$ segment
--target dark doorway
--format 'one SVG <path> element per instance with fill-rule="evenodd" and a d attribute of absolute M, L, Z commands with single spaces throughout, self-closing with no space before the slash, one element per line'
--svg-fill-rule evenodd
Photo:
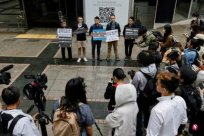
<path fill-rule="evenodd" d="M 176 0 L 158 0 L 157 10 L 156 17 L 156 21 L 154 22 L 159 23 L 171 23 L 173 19 L 174 12 L 176 3 Z"/>
<path fill-rule="evenodd" d="M 25 4 L 25 8 L 27 17 L 28 25 L 30 27 L 59 27 L 60 21 L 60 15 L 61 15 L 69 21 L 70 23 L 75 21 L 77 16 L 81 15 L 82 14 L 83 16 L 83 2 L 80 0 L 70 1 L 72 0 L 24 0 Z"/>

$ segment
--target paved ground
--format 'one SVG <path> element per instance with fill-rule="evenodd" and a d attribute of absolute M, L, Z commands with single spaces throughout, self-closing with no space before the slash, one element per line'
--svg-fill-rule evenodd
<path fill-rule="evenodd" d="M 49 115 L 51 114 L 53 102 L 57 99 L 64 94 L 65 85 L 68 80 L 73 77 L 79 76 L 84 77 L 87 85 L 87 95 L 89 102 L 89 104 L 100 127 L 105 136 L 107 133 L 107 128 L 103 122 L 104 119 L 107 114 L 107 101 L 104 100 L 103 96 L 105 89 L 107 83 L 110 79 L 113 69 L 117 67 L 120 67 L 124 69 L 126 73 L 131 69 L 138 70 L 140 66 L 137 64 L 136 57 L 138 53 L 141 49 L 135 46 L 133 49 L 133 60 L 125 61 L 124 58 L 124 49 L 123 38 L 120 39 L 118 48 L 121 60 L 122 61 L 117 62 L 113 59 L 109 62 L 105 61 L 107 48 L 106 42 L 102 44 L 101 54 L 103 61 L 101 62 L 91 62 L 91 52 L 90 37 L 88 38 L 87 49 L 87 58 L 90 60 L 86 63 L 84 62 L 76 63 L 77 55 L 76 44 L 73 44 L 73 54 L 74 60 L 71 62 L 63 62 L 60 58 L 59 48 L 57 44 L 50 40 L 17 39 L 15 38 L 18 34 L 13 33 L 9 34 L 5 33 L 0 33 L 0 68 L 8 64 L 14 64 L 14 68 L 10 70 L 12 76 L 12 80 L 11 85 L 17 86 L 22 90 L 25 84 L 29 83 L 31 80 L 24 79 L 24 74 L 35 74 L 45 72 L 48 76 L 48 89 L 44 92 L 48 100 L 47 103 L 47 107 L 45 112 Z M 184 42 L 185 40 L 183 33 L 187 32 L 186 26 L 179 25 L 173 27 L 173 29 L 175 34 L 181 42 Z M 32 34 L 55 34 L 55 29 L 42 29 L 36 28 L 28 31 L 27 33 Z M 33 102 L 22 98 L 21 108 L 26 111 Z M 94 129 L 95 136 L 99 135 L 96 129 Z M 2 89 L 6 85 L 0 85 L 0 93 Z M 49 135 L 51 135 L 51 130 L 49 125 Z M 33 114 L 36 110 L 34 108 Z M 157 29 L 161 31 L 163 29 Z M 114 58 L 113 54 L 111 58 Z M 128 82 L 128 78 L 125 80 Z"/>

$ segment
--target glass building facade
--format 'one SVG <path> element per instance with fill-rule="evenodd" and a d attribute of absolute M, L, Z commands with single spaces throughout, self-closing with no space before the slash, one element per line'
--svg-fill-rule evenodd
<path fill-rule="evenodd" d="M 66 18 L 71 26 L 75 23 L 77 16 L 83 16 L 84 4 L 85 0 L 0 0 L 0 27 L 4 28 L 5 27 L 17 27 L 21 28 L 40 27 L 59 27 L 59 19 L 62 17 Z M 204 0 L 134 0 L 134 10 L 132 14 L 146 26 L 152 29 L 155 23 L 170 23 L 175 22 L 189 18 L 193 12 L 199 12 L 204 18 Z"/>

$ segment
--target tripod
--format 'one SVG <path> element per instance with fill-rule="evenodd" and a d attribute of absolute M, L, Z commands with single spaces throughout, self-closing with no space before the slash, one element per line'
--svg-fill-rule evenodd
<path fill-rule="evenodd" d="M 50 120 L 49 116 L 44 113 L 41 109 L 42 108 L 37 107 L 38 109 L 38 113 L 35 117 L 35 118 L 40 125 L 42 136 L 48 136 L 47 133 L 46 125 L 48 125 L 50 121 L 52 123 L 53 123 L 51 119 Z M 28 114 L 32 111 L 35 106 L 36 105 L 32 105 L 27 111 Z"/>

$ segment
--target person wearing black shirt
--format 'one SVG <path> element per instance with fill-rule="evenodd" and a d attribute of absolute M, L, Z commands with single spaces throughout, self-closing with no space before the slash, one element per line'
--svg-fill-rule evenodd
<path fill-rule="evenodd" d="M 123 35 L 125 39 L 124 44 L 125 42 L 125 52 L 126 58 L 124 59 L 131 59 L 132 49 L 134 44 L 134 40 L 136 39 L 131 38 L 127 38 L 126 35 L 126 29 L 129 28 L 136 28 L 135 24 L 134 23 L 134 17 L 130 17 L 128 21 L 128 22 L 127 26 L 126 24 L 123 31 Z"/>
<path fill-rule="evenodd" d="M 93 40 L 93 36 L 91 41 L 92 43 L 92 57 L 94 62 L 95 60 L 95 49 L 97 45 L 97 59 L 98 61 L 102 61 L 100 58 L 100 53 L 101 43 L 102 41 L 101 40 L 95 41 Z M 94 24 L 90 27 L 89 34 L 90 35 L 92 36 L 93 30 L 99 29 L 103 29 L 103 27 L 100 23 L 99 25 L 100 21 L 100 20 L 98 16 L 97 16 L 93 19 L 95 20 L 95 24 Z"/>
<path fill-rule="evenodd" d="M 65 48 L 67 48 L 69 60 L 73 59 L 72 58 L 72 51 L 71 46 L 69 47 L 61 47 L 61 52 L 63 61 L 65 61 L 66 57 L 65 56 Z M 68 28 L 67 21 L 66 20 L 62 20 L 61 25 L 62 28 Z"/>
<path fill-rule="evenodd" d="M 88 61 L 86 57 L 86 33 L 88 29 L 87 25 L 83 22 L 83 18 L 82 17 L 78 17 L 77 31 L 76 29 L 77 32 L 78 30 L 77 37 L 78 53 L 78 59 L 77 61 L 78 63 L 82 60 L 80 59 L 84 59 L 85 63 L 86 62 Z M 82 53 L 83 51 L 83 55 L 82 57 Z"/>

